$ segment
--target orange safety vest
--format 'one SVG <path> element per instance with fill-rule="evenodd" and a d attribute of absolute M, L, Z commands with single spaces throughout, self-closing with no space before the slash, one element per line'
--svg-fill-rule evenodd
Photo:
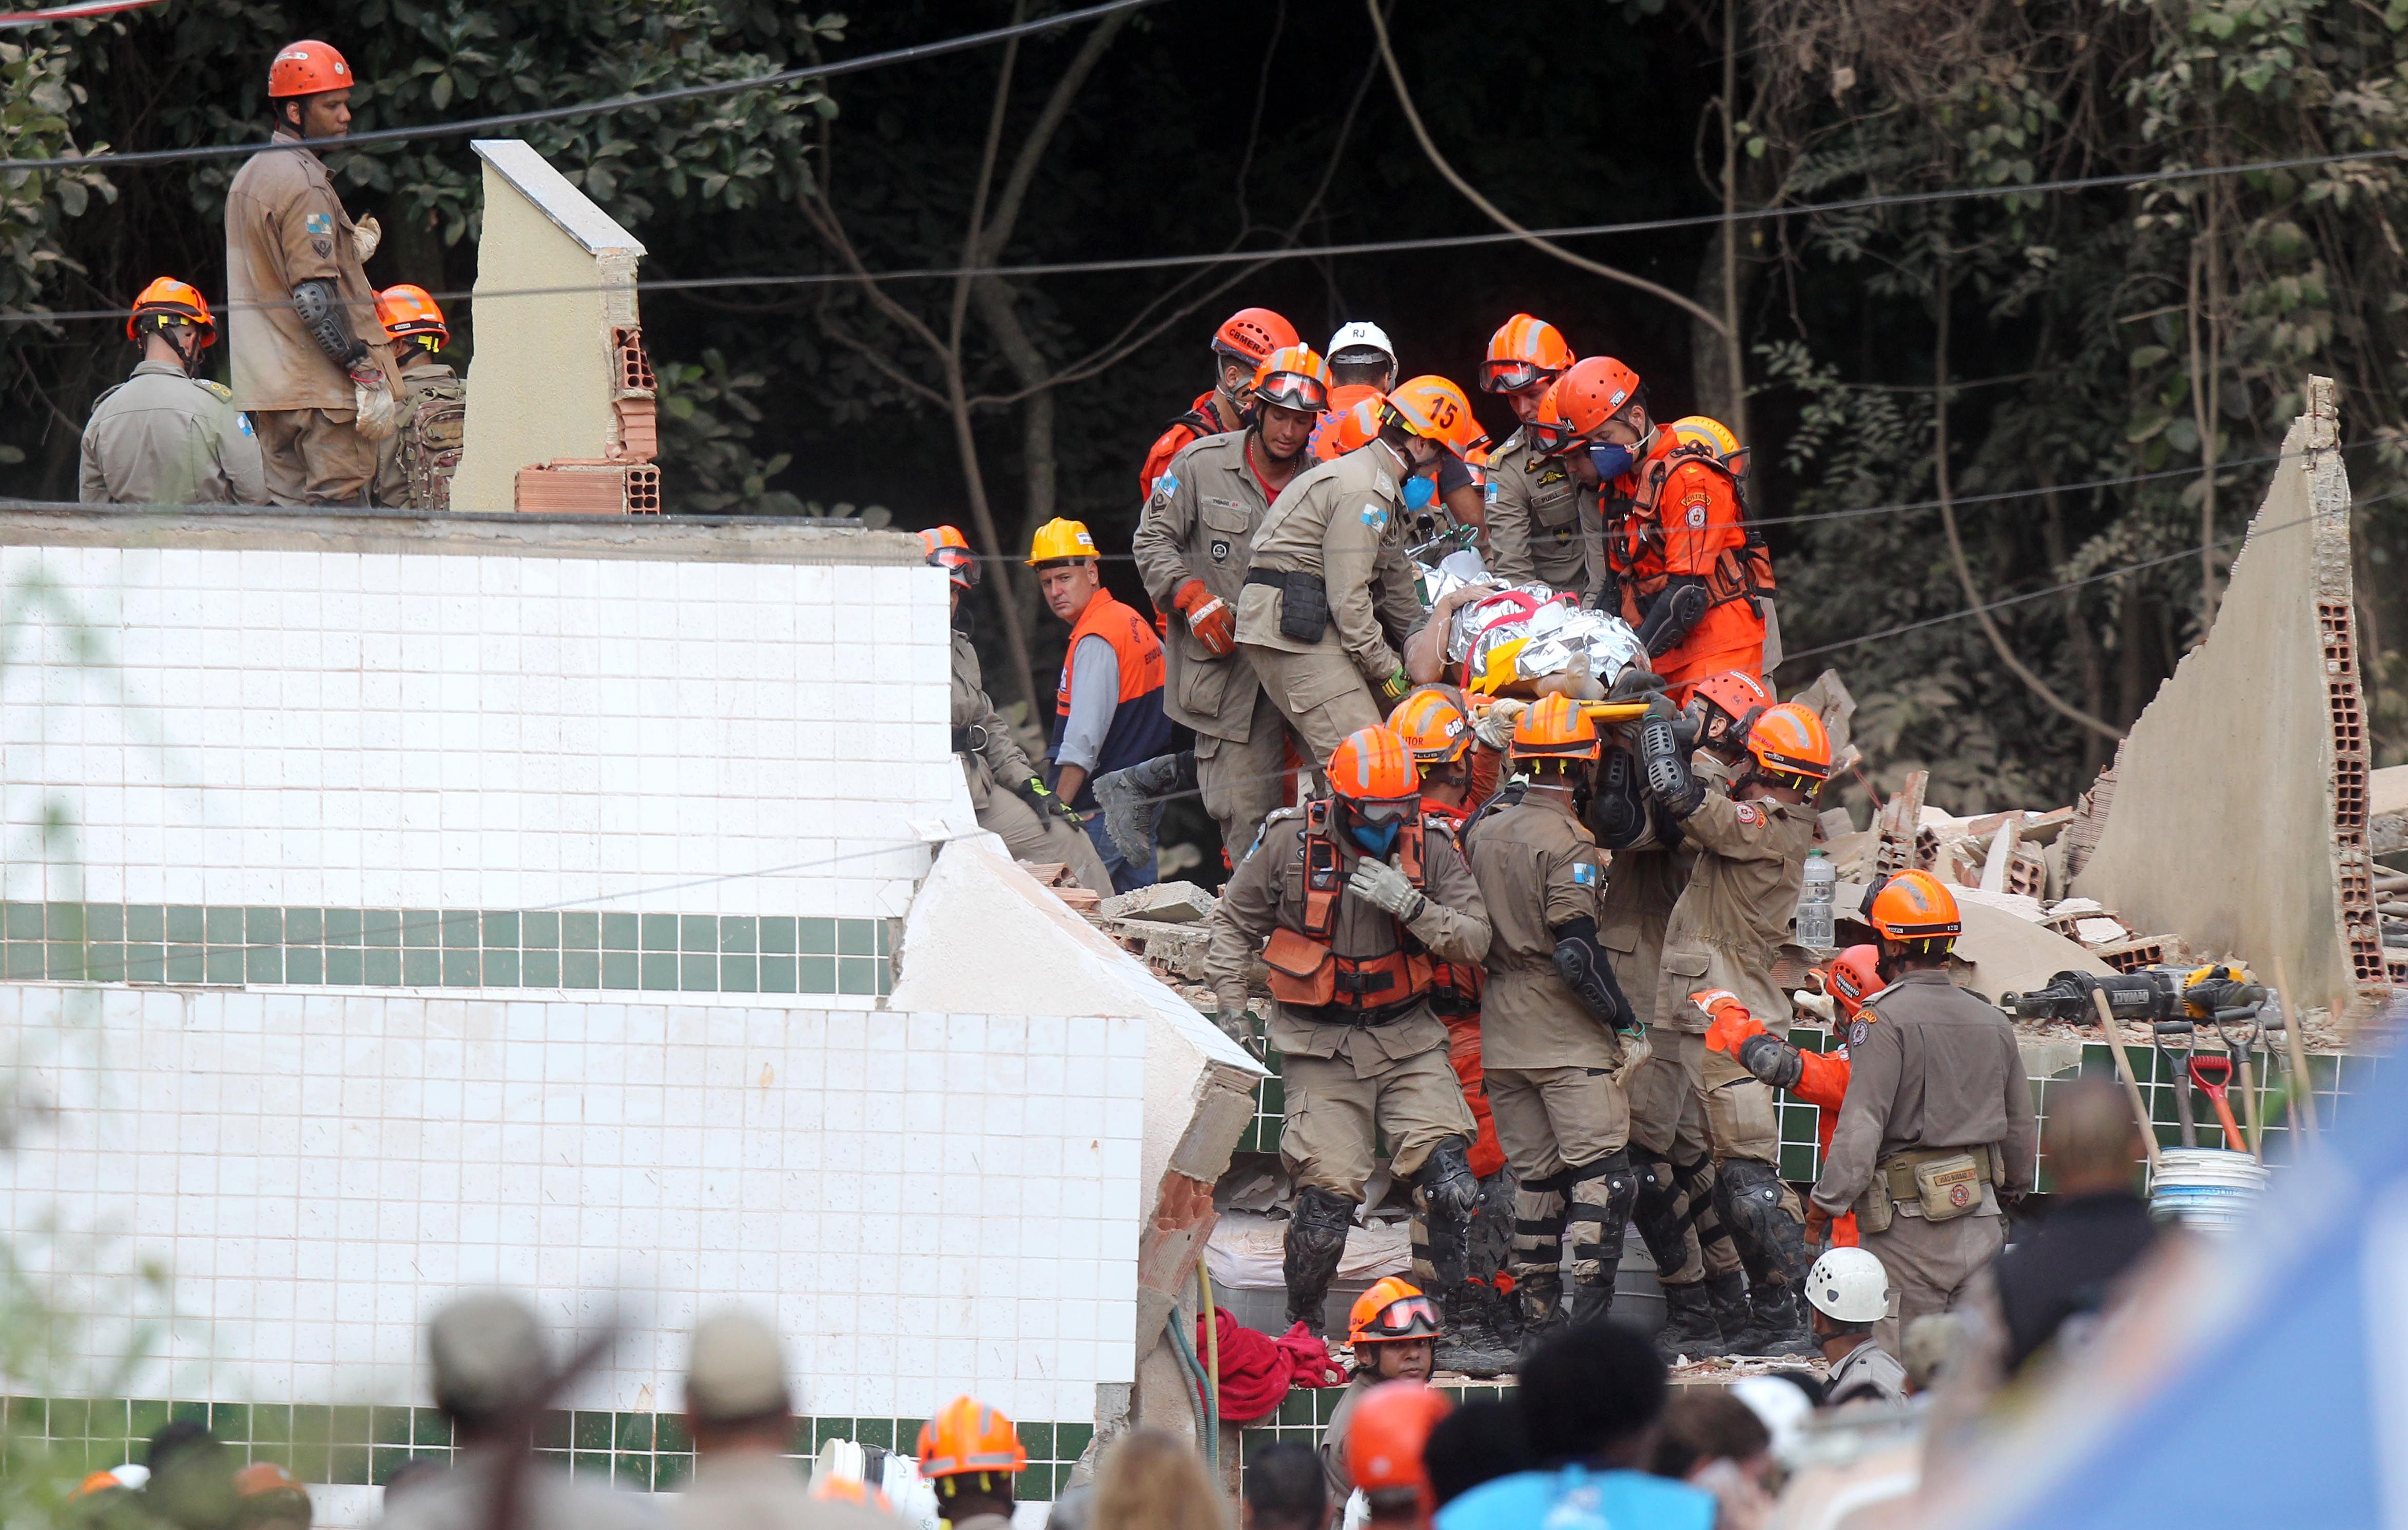
<path fill-rule="evenodd" d="M 1057 681 L 1055 752 L 1070 712 L 1072 681 L 1078 645 L 1088 636 L 1099 636 L 1111 646 L 1117 660 L 1119 689 L 1113 715 L 1089 779 L 1170 752 L 1172 727 L 1161 705 L 1167 669 L 1160 641 L 1152 625 L 1140 612 L 1099 587 L 1074 625 Z M 1082 786 L 1077 808 L 1092 803 L 1091 788 Z"/>
<path fill-rule="evenodd" d="M 1156 439 L 1140 468 L 1141 502 L 1151 500 L 1158 480 L 1171 460 L 1182 449 L 1205 436 L 1225 433 L 1215 404 L 1216 389 L 1198 395 L 1186 412 L 1177 418 Z"/>
<path fill-rule="evenodd" d="M 1264 951 L 1272 994 L 1284 1007 L 1324 1010 L 1328 1021 L 1363 1025 L 1383 1023 L 1393 1012 L 1432 993 L 1438 963 L 1400 922 L 1392 920 L 1398 939 L 1396 950 L 1372 957 L 1339 956 L 1330 947 L 1346 882 L 1340 853 L 1328 823 L 1328 798 L 1309 804 L 1302 845 L 1305 863 L 1305 902 L 1301 930 L 1275 929 Z M 1399 867 L 1417 890 L 1425 886 L 1424 829 L 1418 819 L 1398 826 Z"/>

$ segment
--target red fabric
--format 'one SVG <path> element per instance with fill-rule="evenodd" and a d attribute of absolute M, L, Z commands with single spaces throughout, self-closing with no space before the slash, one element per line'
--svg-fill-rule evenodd
<path fill-rule="evenodd" d="M 1490 1104 L 1485 1094 L 1479 1016 L 1447 1018 L 1445 1022 L 1449 1036 L 1450 1062 L 1458 1078 L 1463 1094 L 1475 1118 L 1478 1132 L 1468 1157 L 1474 1176 L 1484 1179 L 1505 1167 L 1505 1156 L 1496 1134 Z"/>
<path fill-rule="evenodd" d="M 1345 1374 L 1329 1354 L 1325 1341 L 1312 1336 L 1301 1321 L 1277 1339 L 1239 1324 L 1226 1309 L 1216 1309 L 1219 1352 L 1220 1418 L 1234 1423 L 1262 1418 L 1276 1409 L 1293 1387 L 1317 1388 L 1344 1384 Z M 1199 1361 L 1210 1355 L 1200 1313 L 1197 1320 L 1197 1341 Z"/>

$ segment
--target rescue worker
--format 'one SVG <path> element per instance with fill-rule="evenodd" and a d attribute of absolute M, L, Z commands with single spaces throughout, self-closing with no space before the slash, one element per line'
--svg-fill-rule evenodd
<path fill-rule="evenodd" d="M 465 435 L 465 382 L 437 355 L 449 342 L 449 330 L 440 307 L 423 287 L 404 282 L 384 290 L 376 297 L 379 321 L 396 349 L 403 392 L 395 436 L 379 445 L 375 497 L 380 505 L 427 511 L 449 511 L 452 480 L 462 453 Z"/>
<path fill-rule="evenodd" d="M 1434 491 L 1428 479 L 1441 458 L 1458 454 L 1478 431 L 1461 391 L 1444 379 L 1424 376 L 1402 384 L 1381 407 L 1381 435 L 1362 449 L 1303 472 L 1282 492 L 1257 527 L 1234 634 L 1271 699 L 1322 765 L 1341 738 L 1378 722 L 1411 686 L 1398 650 L 1426 619 L 1398 533 L 1398 518 Z"/>
<path fill-rule="evenodd" d="M 1211 343 L 1215 385 L 1202 394 L 1155 439 L 1140 469 L 1140 503 L 1153 500 L 1159 478 L 1174 455 L 1201 436 L 1231 433 L 1241 429 L 1254 373 L 1276 350 L 1302 344 L 1299 336 L 1288 320 L 1268 308 L 1249 307 L 1237 311 L 1216 330 Z"/>
<path fill-rule="evenodd" d="M 1289 1321 L 1323 1332 L 1323 1307 L 1374 1160 L 1375 1140 L 1385 1137 L 1395 1178 L 1415 1187 L 1436 1250 L 1459 1248 L 1479 1191 L 1467 1156 L 1476 1124 L 1447 1059 L 1447 1036 L 1430 1003 L 1437 963 L 1482 964 L 1490 930 L 1479 890 L 1451 837 L 1424 830 L 1416 770 L 1402 738 L 1376 724 L 1343 739 L 1326 765 L 1328 794 L 1270 815 L 1258 848 L 1237 866 L 1210 919 L 1206 970 L 1224 1030 L 1243 1030 L 1249 969 L 1258 952 L 1269 968 L 1271 1044 L 1281 1052 L 1287 1106 L 1280 1152 L 1297 1188 L 1283 1251 Z M 1463 1274 L 1451 1267 L 1440 1273 L 1451 1287 Z"/>
<path fill-rule="evenodd" d="M 249 157 L 225 193 L 233 402 L 250 414 L 263 449 L 268 499 L 279 505 L 364 504 L 377 467 L 376 444 L 393 436 L 397 409 L 390 342 L 376 322 L 375 295 L 363 268 L 380 236 L 374 219 L 355 226 L 340 204 L 324 164 L 300 141 L 346 136 L 353 78 L 340 52 L 322 41 L 303 40 L 280 50 L 271 66 L 268 93 L 277 122 L 270 149 Z"/>
<path fill-rule="evenodd" d="M 1999 1009 L 1950 980 L 1946 961 L 1962 926 L 1953 894 L 1928 872 L 1910 869 L 1888 879 L 1867 902 L 1866 918 L 1877 934 L 1885 988 L 1865 1003 L 1880 1023 L 1859 1020 L 1850 1030 L 1850 1085 L 1813 1200 L 1819 1236 L 1828 1220 L 1855 1209 L 1863 1246 L 1880 1258 L 1899 1294 L 1899 1311 L 1877 1325 L 1876 1338 L 1895 1354 L 1902 1323 L 1954 1306 L 1972 1277 L 1995 1257 L 2004 1242 L 2004 1209 L 2034 1183 L 2036 1134 L 2028 1081 L 2012 1024 Z"/>
<path fill-rule="evenodd" d="M 1433 1008 L 1447 1029 L 1449 1059 L 1477 1125 L 1468 1162 L 1480 1185 L 1480 1205 L 1468 1228 L 1462 1283 L 1449 1288 L 1436 1273 L 1440 1263 L 1453 1269 L 1452 1251 L 1433 1249 L 1430 1230 L 1417 1215 L 1411 1224 L 1413 1277 L 1439 1294 L 1449 1329 L 1439 1358 L 1440 1367 L 1484 1379 L 1511 1368 L 1522 1324 L 1512 1304 L 1510 1256 L 1515 1190 L 1496 1129 L 1484 1085 L 1480 1009 L 1484 969 L 1476 964 L 1440 963 L 1434 981 Z M 1494 786 L 1502 753 L 1482 742 L 1456 687 L 1440 683 L 1418 686 L 1392 711 L 1386 724 L 1405 740 L 1421 778 L 1422 818 L 1426 832 L 1449 835 L 1463 849 L 1462 828 Z M 1492 709 L 1484 722 L 1519 711 L 1517 701 Z"/>
<path fill-rule="evenodd" d="M 1641 1056 L 1640 1033 L 1598 937 L 1599 900 L 1606 879 L 1603 856 L 1579 817 L 1573 795 L 1600 748 L 1595 726 L 1576 700 L 1549 694 L 1524 710 L 1512 737 L 1512 760 L 1521 777 L 1484 810 L 1470 832 L 1470 860 L 1493 925 L 1480 1021 L 1485 1080 L 1499 1138 L 1517 1180 L 1513 1273 L 1527 1342 L 1566 1322 L 1601 1322 L 1612 1308 L 1624 1234 L 1639 1188 L 1627 1152 L 1630 1116 L 1624 1081 Z M 1562 1266 L 1566 1230 L 1572 1243 L 1569 1292 Z"/>
<path fill-rule="evenodd" d="M 1904 1365 L 1872 1338 L 1872 1327 L 1885 1317 L 1888 1305 L 1888 1280 L 1881 1260 L 1860 1248 L 1836 1247 L 1822 1252 L 1809 1272 L 1804 1285 L 1815 1338 L 1828 1366 L 1822 1406 L 1834 1408 L 1858 1402 L 1890 1405 L 1903 1404 L 1909 1393 Z"/>
<path fill-rule="evenodd" d="M 1347 1440 L 1348 1468 L 1366 1496 L 1366 1525 L 1375 1530 L 1429 1530 L 1437 1503 L 1423 1451 L 1434 1429 L 1453 1409 L 1447 1399 L 1420 1381 L 1384 1382 L 1364 1397 Z"/>
<path fill-rule="evenodd" d="M 1196 735 L 1195 775 L 1204 806 L 1219 825 L 1231 865 L 1253 845 L 1265 817 L 1283 801 L 1290 730 L 1235 642 L 1234 622 L 1256 529 L 1271 504 L 1309 464 L 1304 448 L 1329 395 L 1327 367 L 1308 347 L 1283 348 L 1265 360 L 1252 380 L 1255 407 L 1248 428 L 1197 439 L 1170 459 L 1140 517 L 1131 551 L 1156 609 L 1176 614 L 1166 626 L 1163 712 Z"/>
<path fill-rule="evenodd" d="M 1751 1326 L 1724 1338 L 1750 1354 L 1812 1353 L 1797 1287 L 1807 1268 L 1802 1211 L 1796 1195 L 1780 1179 L 1778 1115 L 1771 1091 L 1728 1054 L 1704 1049 L 1705 1017 L 1688 998 L 1702 989 L 1726 988 L 1757 1016 L 1779 1016 L 1784 1031 L 1789 1009 L 1770 972 L 1799 895 L 1804 861 L 1815 833 L 1811 799 L 1830 772 L 1829 737 L 1816 713 L 1791 702 L 1760 714 L 1745 736 L 1749 759 L 1724 794 L 1699 780 L 1661 702 L 1640 728 L 1640 763 L 1650 796 L 1698 851 L 1686 883 L 1667 922 L 1654 1010 L 1659 1042 L 1674 1046 L 1690 1093 L 1701 1108 L 1715 1165 L 1714 1206 L 1748 1275 Z"/>
<path fill-rule="evenodd" d="M 1604 569 L 1598 487 L 1579 480 L 1562 449 L 1570 443 L 1563 433 L 1538 428 L 1541 400 L 1576 357 L 1555 326 L 1526 314 L 1515 314 L 1491 336 L 1482 373 L 1482 390 L 1505 396 L 1520 426 L 1489 458 L 1484 495 L 1489 572 L 1508 583 L 1540 582 L 1583 598 L 1597 587 Z"/>
<path fill-rule="evenodd" d="M 1570 366 L 1557 383 L 1557 406 L 1566 425 L 1587 450 L 1592 470 L 1606 487 L 1607 577 L 1597 603 L 1619 610 L 1638 630 L 1676 703 L 1685 702 L 1688 687 L 1704 677 L 1737 669 L 1760 677 L 1778 657 L 1767 652 L 1773 580 L 1770 559 L 1743 503 L 1746 453 L 1726 426 L 1694 416 L 1659 427 L 1650 413 L 1643 386 L 1635 372 L 1612 358 L 1593 357 Z"/>
<path fill-rule="evenodd" d="M 695 1451 L 695 1466 L 666 1516 L 670 1530 L 899 1530 L 901 1520 L 859 1502 L 843 1502 L 815 1494 L 805 1471 L 786 1453 L 794 1445 L 796 1422 L 780 1337 L 766 1322 L 742 1310 L 724 1310 L 704 1318 L 694 1326 L 684 1383 L 684 1424 Z"/>
<path fill-rule="evenodd" d="M 1870 945 L 1857 945 L 1842 951 L 1829 967 L 1809 972 L 1821 982 L 1824 999 L 1835 1002 L 1839 1044 L 1829 1052 L 1806 1051 L 1765 1028 L 1731 993 L 1717 990 L 1692 995 L 1711 1021 L 1703 1041 L 1707 1051 L 1728 1053 L 1759 1080 L 1817 1108 L 1818 1149 L 1828 1155 L 1849 1079 L 1847 1037 L 1861 1014 L 1869 1024 L 1879 1016 L 1864 1011 L 1865 1001 L 1885 986 L 1878 973 L 1878 951 Z M 1853 1210 L 1832 1220 L 1829 1241 L 1833 1247 L 1854 1247 L 1860 1241 Z"/>
<path fill-rule="evenodd" d="M 1014 858 L 1034 864 L 1067 865 L 1078 883 L 1101 896 L 1111 896 L 1111 877 L 1084 830 L 1083 818 L 1048 788 L 983 690 L 981 660 L 968 632 L 963 596 L 979 582 L 980 567 L 958 527 L 940 525 L 918 534 L 929 564 L 948 571 L 952 616 L 952 679 L 950 722 L 953 750 L 961 761 L 970 803 L 980 826 L 1000 836 Z"/>
<path fill-rule="evenodd" d="M 80 503 L 156 505 L 264 504 L 265 496 L 260 449 L 251 421 L 234 408 L 230 389 L 197 375 L 203 354 L 218 339 L 215 322 L 201 293 L 182 281 L 164 277 L 152 280 L 135 300 L 125 332 L 143 352 L 130 378 L 98 398 L 81 437 L 79 495 Z"/>
<path fill-rule="evenodd" d="M 921 1427 L 917 1444 L 918 1472 L 934 1487 L 941 1520 L 953 1530 L 1011 1530 L 1015 1477 L 1027 1466 L 1027 1453 L 1011 1421 L 999 1411 L 966 1395 L 954 1398 Z"/>
<path fill-rule="evenodd" d="M 1349 322 L 1333 333 L 1327 351 L 1331 384 L 1329 401 L 1311 437 L 1310 448 L 1315 460 L 1327 461 L 1367 443 L 1370 432 L 1349 432 L 1348 425 L 1358 408 L 1382 397 L 1395 385 L 1399 370 L 1394 345 L 1379 325 L 1366 322 Z"/>
<path fill-rule="evenodd" d="M 1386 1276 L 1374 1282 L 1349 1308 L 1347 1343 L 1354 1355 L 1349 1378 L 1325 1428 L 1320 1452 L 1334 1501 L 1341 1505 L 1356 1485 L 1348 1457 L 1348 1440 L 1357 1409 L 1372 1390 L 1394 1381 L 1426 1382 L 1433 1372 L 1435 1343 L 1443 1331 L 1439 1310 L 1424 1291 L 1399 1277 Z"/>
<path fill-rule="evenodd" d="M 1054 794 L 1083 817 L 1083 826 L 1111 877 L 1113 891 L 1125 893 L 1154 881 L 1154 860 L 1132 864 L 1106 830 L 1090 784 L 1093 776 L 1139 765 L 1168 752 L 1173 732 L 1164 706 L 1165 656 L 1153 624 L 1102 586 L 1095 540 L 1084 523 L 1058 518 L 1037 529 L 1026 564 L 1037 570 L 1041 593 L 1054 614 L 1072 627 L 1056 693 L 1056 727 L 1051 752 Z"/>

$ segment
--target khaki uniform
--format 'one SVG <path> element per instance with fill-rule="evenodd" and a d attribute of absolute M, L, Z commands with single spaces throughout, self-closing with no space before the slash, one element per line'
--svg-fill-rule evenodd
<path fill-rule="evenodd" d="M 660 1530 L 661 1518 L 642 1495 L 614 1491 L 585 1479 L 572 1480 L 566 1468 L 535 1464 L 522 1469 L 518 1483 L 517 1513 L 513 1524 L 524 1530 Z M 377 1520 L 379 1530 L 483 1530 L 494 1523 L 494 1499 L 499 1488 L 499 1465 L 488 1448 L 464 1452 L 452 1469 L 413 1487 Z"/>
<path fill-rule="evenodd" d="M 1616 1180 L 1628 1181 L 1629 1105 L 1612 1069 L 1624 1060 L 1625 1044 L 1608 1022 L 1596 1017 L 1555 965 L 1555 928 L 1598 915 L 1606 879 L 1603 856 L 1563 793 L 1533 788 L 1516 804 L 1484 812 L 1472 836 L 1471 865 L 1490 913 L 1492 936 L 1480 1019 L 1485 1082 L 1498 1137 L 1517 1179 L 1514 1274 L 1522 1280 L 1556 1272 L 1567 1230 L 1573 1245 L 1572 1280 L 1585 1287 L 1612 1280 L 1627 1212 L 1610 1214 Z"/>
<path fill-rule="evenodd" d="M 1425 996 L 1375 1024 L 1336 1022 L 1272 1002 L 1268 1039 L 1282 1055 L 1286 1108 L 1280 1151 L 1297 1183 L 1358 1202 L 1374 1167 L 1375 1135 L 1386 1137 L 1397 1178 L 1409 1179 L 1436 1147 L 1451 1137 L 1472 1138 L 1477 1126 L 1451 1065 L 1445 1027 Z M 1235 870 L 1208 922 L 1207 977 L 1223 1009 L 1244 1008 L 1249 965 L 1275 927 L 1303 930 L 1305 810 L 1283 808 L 1266 822 L 1261 846 Z M 1450 837 L 1433 833 L 1424 836 L 1426 908 L 1407 929 L 1431 953 L 1446 960 L 1479 965 L 1487 954 L 1491 929 L 1478 885 Z M 1339 900 L 1330 948 L 1340 956 L 1370 959 L 1398 950 L 1399 922 L 1350 894 Z M 1348 835 L 1338 834 L 1340 876 L 1350 875 L 1358 857 Z"/>
<path fill-rule="evenodd" d="M 450 510 L 450 488 L 464 445 L 465 384 L 450 365 L 421 356 L 401 372 L 403 387 L 395 436 L 378 445 L 374 501 L 382 506 L 437 512 Z"/>
<path fill-rule="evenodd" d="M 867 1506 L 811 1497 L 807 1473 L 792 1461 L 774 1453 L 744 1451 L 703 1453 L 666 1515 L 668 1530 L 900 1530 L 907 1522 Z"/>
<path fill-rule="evenodd" d="M 1528 444 L 1526 430 L 1517 430 L 1490 459 L 1484 491 L 1489 553 L 1487 564 L 1492 575 L 1512 583 L 1540 582 L 1584 598 L 1598 587 L 1604 574 L 1600 491 L 1575 480 L 1563 457 L 1545 457 Z"/>
<path fill-rule="evenodd" d="M 191 378 L 175 363 L 145 359 L 126 381 L 100 395 L 81 436 L 79 498 L 85 504 L 186 505 L 265 503 L 261 450 L 249 420 L 234 408 L 230 391 L 216 382 Z"/>
<path fill-rule="evenodd" d="M 365 343 L 399 397 L 392 347 L 375 315 L 374 294 L 353 244 L 353 227 L 318 155 L 298 148 L 251 155 L 227 190 L 228 338 L 235 404 L 250 413 L 262 443 L 268 496 L 277 505 L 363 503 L 377 466 L 374 444 L 356 433 L 353 382 L 313 339 L 291 301 L 295 285 L 313 279 L 335 282 L 353 335 Z M 298 142 L 289 131 L 278 132 L 276 142 Z"/>
<path fill-rule="evenodd" d="M 1177 590 L 1190 579 L 1198 579 L 1235 613 L 1240 607 L 1255 529 L 1271 505 L 1264 485 L 1247 460 L 1251 432 L 1240 431 L 1197 439 L 1172 457 L 1141 514 L 1132 547 L 1141 578 L 1157 609 L 1168 614 L 1164 712 L 1195 734 L 1198 788 L 1204 805 L 1219 824 L 1233 865 L 1254 843 L 1264 819 L 1283 801 L 1287 724 L 1261 684 L 1246 650 L 1215 656 L 1189 631 L 1174 602 Z"/>
<path fill-rule="evenodd" d="M 1083 888 L 1110 896 L 1111 879 L 1087 835 L 1056 816 L 1040 814 L 1015 792 L 1018 785 L 1038 774 L 983 691 L 981 663 L 968 636 L 957 630 L 952 634 L 951 723 L 954 751 L 961 760 L 971 804 L 980 826 L 1000 836 L 1016 859 L 1038 864 L 1065 863 Z"/>
<path fill-rule="evenodd" d="M 1376 442 L 1299 474 L 1278 497 L 1257 526 L 1246 586 L 1238 606 L 1236 638 L 1274 703 L 1309 746 L 1318 766 L 1348 734 L 1381 722 L 1388 709 L 1375 688 L 1402 668 L 1399 649 L 1426 619 L 1398 530 L 1402 505 L 1398 457 L 1386 444 Z M 1320 577 L 1326 586 L 1329 622 L 1314 642 L 1285 636 L 1282 629 L 1286 592 L 1256 579 L 1293 572 Z"/>
<path fill-rule="evenodd" d="M 1835 1408 L 1860 1401 L 1890 1406 L 1907 1401 L 1907 1373 L 1902 1364 L 1876 1341 L 1860 1344 L 1831 1366 L 1826 1380 L 1825 1407 Z"/>
<path fill-rule="evenodd" d="M 1898 1298 L 1898 1313 L 1876 1326 L 1876 1340 L 1895 1354 L 1903 1324 L 1953 1306 L 2004 1243 L 2004 1226 L 1997 1192 L 2029 1189 L 2036 1166 L 2036 1129 L 2027 1077 L 2013 1027 L 2003 1014 L 1937 970 L 1914 970 L 1867 1002 L 1880 1022 L 1854 1027 L 1850 1036 L 1851 1080 L 1813 1202 L 1834 1216 L 1856 1209 L 1863 1246 L 1881 1259 Z M 1935 1150 L 1983 1149 L 1991 1168 L 1971 1213 L 1930 1222 L 1911 1192 L 1913 1165 Z M 1876 1176 L 1910 1188 L 1906 1198 L 1874 1186 Z M 1888 1226 L 1876 1231 L 1883 1220 L 1877 1201 L 1891 1202 Z"/>

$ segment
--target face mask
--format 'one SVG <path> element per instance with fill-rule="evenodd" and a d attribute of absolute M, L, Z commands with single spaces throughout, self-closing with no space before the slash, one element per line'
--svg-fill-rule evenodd
<path fill-rule="evenodd" d="M 1350 833 L 1361 848 L 1369 853 L 1384 859 L 1395 844 L 1399 826 L 1393 822 L 1376 825 L 1370 825 L 1357 822 L 1350 825 Z"/>
<path fill-rule="evenodd" d="M 1402 499 L 1405 509 L 1409 512 L 1417 513 L 1426 508 L 1436 496 L 1435 485 L 1429 478 L 1418 474 L 1406 479 L 1402 487 Z"/>
<path fill-rule="evenodd" d="M 1609 482 L 1627 472 L 1638 460 L 1633 447 L 1617 444 L 1594 443 L 1588 448 L 1592 464 L 1602 479 Z"/>

